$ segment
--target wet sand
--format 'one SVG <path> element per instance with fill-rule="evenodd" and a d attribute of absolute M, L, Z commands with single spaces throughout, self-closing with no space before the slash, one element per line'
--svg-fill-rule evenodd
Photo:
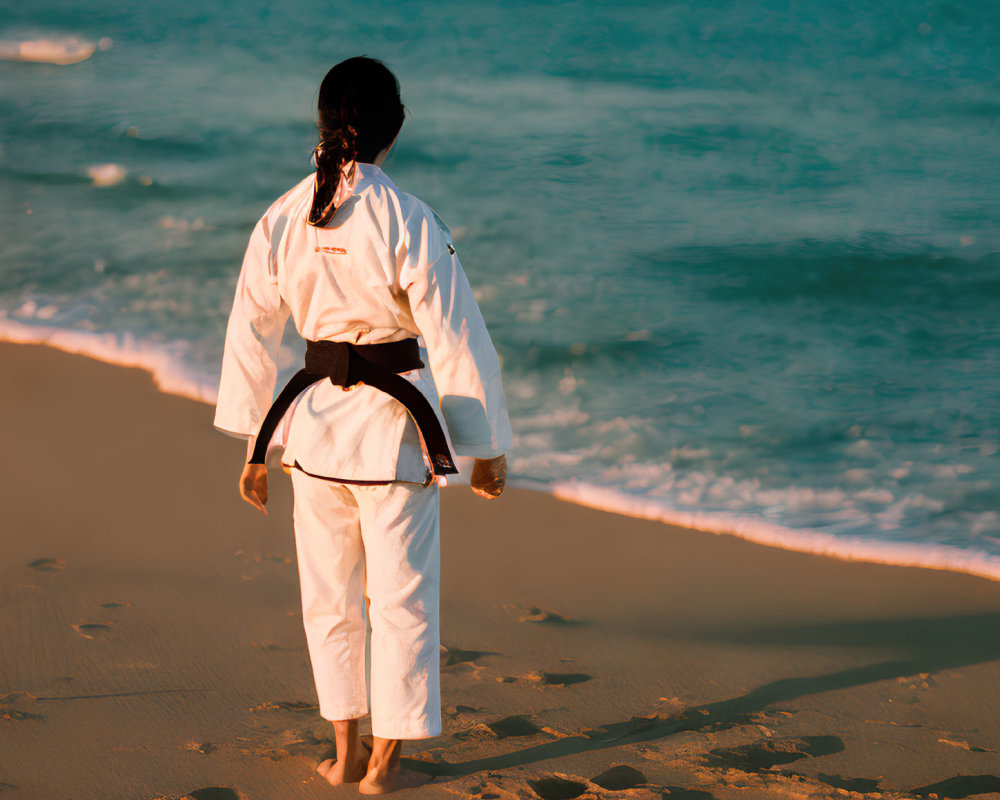
<path fill-rule="evenodd" d="M 840 561 L 586 509 L 516 488 L 489 503 L 457 485 L 443 492 L 442 682 L 444 734 L 409 746 L 410 767 L 436 774 L 434 782 L 401 797 L 675 798 L 874 797 L 1000 797 L 1000 583 L 955 573 Z M 318 715 L 299 612 L 288 477 L 272 469 L 269 518 L 241 502 L 234 488 L 246 448 L 211 429 L 212 407 L 156 391 L 149 374 L 38 346 L 0 344 L 2 437 L 0 529 L 0 792 L 4 798 L 309 798 L 357 796 L 354 787 L 330 788 L 313 770 L 330 748 L 330 728 Z"/>

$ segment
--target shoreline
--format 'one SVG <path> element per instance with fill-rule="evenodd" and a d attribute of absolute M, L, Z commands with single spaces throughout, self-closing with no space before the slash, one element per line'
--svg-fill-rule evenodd
<path fill-rule="evenodd" d="M 410 765 L 437 777 L 408 795 L 414 798 L 486 797 L 771 800 L 775 798 L 908 798 L 921 795 L 995 797 L 1000 785 L 1000 584 L 952 572 L 836 560 L 595 510 L 515 487 L 490 503 L 457 486 L 442 492 L 442 736 L 405 745 Z M 234 487 L 246 449 L 211 429 L 211 407 L 155 390 L 149 374 L 39 347 L 0 344 L 0 357 L 13 390 L 0 395 L 5 501 L 0 507 L 0 675 L 0 787 L 11 800 L 60 796 L 164 798 L 319 798 L 354 795 L 354 788 L 332 790 L 313 770 L 330 749 L 330 725 L 319 718 L 300 618 L 289 481 L 273 469 L 268 518 L 240 502 Z"/>
<path fill-rule="evenodd" d="M 846 561 L 940 570 L 1000 581 L 1000 556 L 940 544 L 884 541 L 854 537 L 840 537 L 809 529 L 795 529 L 751 517 L 715 512 L 678 511 L 642 495 L 629 495 L 619 490 L 580 482 L 558 480 L 548 484 L 514 478 L 508 486 L 547 494 L 562 501 L 627 517 L 663 523 L 714 535 L 729 535 L 762 545 Z M 215 403 L 215 389 L 183 367 L 165 348 L 138 344 L 130 337 L 70 331 L 50 326 L 29 326 L 0 315 L 0 344 L 41 346 L 120 367 L 141 369 L 149 374 L 158 390 L 164 393 L 211 405 Z M 461 485 L 462 475 L 454 483 Z"/>

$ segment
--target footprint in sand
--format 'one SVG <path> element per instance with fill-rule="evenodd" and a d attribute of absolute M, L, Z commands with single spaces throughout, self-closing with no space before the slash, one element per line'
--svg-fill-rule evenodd
<path fill-rule="evenodd" d="M 959 775 L 940 782 L 911 790 L 913 794 L 924 796 L 935 795 L 941 798 L 962 798 L 971 797 L 975 795 L 1000 792 L 1000 777 L 992 775 L 965 776 Z"/>
<path fill-rule="evenodd" d="M 306 713 L 318 710 L 318 705 L 307 701 L 278 701 L 275 705 L 278 710 L 282 710 L 291 711 L 297 713 Z"/>
<path fill-rule="evenodd" d="M 587 784 L 557 775 L 553 775 L 527 781 L 536 795 L 544 800 L 571 800 L 583 794 L 587 789 Z"/>
<path fill-rule="evenodd" d="M 65 568 L 66 562 L 61 559 L 55 558 L 39 558 L 29 563 L 27 566 L 38 571 L 52 572 L 61 570 Z"/>
<path fill-rule="evenodd" d="M 453 707 L 443 709 L 444 716 L 451 720 L 456 720 L 463 716 L 472 715 L 480 713 L 483 709 L 479 707 L 460 704 Z"/>
<path fill-rule="evenodd" d="M 627 765 L 619 765 L 610 769 L 591 779 L 590 783 L 608 791 L 614 792 L 632 790 L 646 784 L 649 794 L 640 796 L 661 796 L 666 800 L 715 800 L 714 796 L 706 791 L 673 786 L 650 786 L 645 776 L 639 770 Z M 561 774 L 555 774 L 538 779 L 527 781 L 536 795 L 544 800 L 571 800 L 590 790 L 590 796 L 600 796 L 586 783 Z M 636 796 L 634 792 L 628 796 Z"/>
<path fill-rule="evenodd" d="M 545 672 L 532 672 L 527 676 L 529 680 L 536 681 L 545 686 L 556 686 L 560 687 L 578 684 L 592 680 L 594 676 L 584 673 L 567 673 Z"/>
<path fill-rule="evenodd" d="M 754 772 L 789 763 L 805 758 L 822 756 L 840 752 L 845 749 L 844 743 L 839 737 L 827 735 L 780 739 L 773 739 L 732 748 L 721 748 L 710 751 L 708 755 L 708 765 L 739 769 L 746 772 Z"/>
<path fill-rule="evenodd" d="M 92 640 L 105 638 L 110 632 L 114 623 L 106 622 L 100 623 L 88 623 L 74 624 L 72 627 L 81 637 Z"/>
<path fill-rule="evenodd" d="M 593 679 L 593 676 L 583 673 L 562 673 L 534 671 L 523 676 L 518 677 L 512 676 L 506 676 L 496 679 L 502 683 L 524 683 L 541 687 L 562 687 L 582 683 Z"/>
<path fill-rule="evenodd" d="M 250 709 L 252 711 L 289 711 L 295 713 L 310 713 L 318 711 L 318 705 L 314 703 L 306 701 L 288 701 L 266 702 Z"/>
<path fill-rule="evenodd" d="M 465 650 L 457 648 L 453 648 L 442 645 L 440 647 L 440 656 L 441 660 L 440 665 L 443 668 L 465 663 L 473 664 L 479 659 L 485 656 L 499 655 L 500 654 L 492 651 Z"/>
<path fill-rule="evenodd" d="M 599 789 L 611 792 L 630 792 L 626 796 L 638 799 L 661 797 L 673 800 L 716 800 L 712 794 L 705 791 L 674 786 L 656 785 L 650 784 L 645 775 L 637 769 L 628 765 L 617 765 L 588 780 L 578 776 L 555 773 L 526 781 L 535 795 L 543 800 L 572 800 L 586 793 L 588 797 L 606 797 Z"/>
<path fill-rule="evenodd" d="M 628 765 L 617 765 L 592 778 L 591 782 L 607 790 L 618 791 L 629 789 L 648 782 L 645 775 L 638 770 Z"/>
<path fill-rule="evenodd" d="M 228 787 L 207 787 L 190 792 L 183 800 L 190 798 L 193 800 L 244 800 L 244 796 L 236 790 Z"/>
<path fill-rule="evenodd" d="M 521 737 L 528 736 L 541 732 L 541 729 L 532 722 L 528 715 L 513 715 L 491 723 L 486 723 L 486 726 L 499 738 Z"/>
<path fill-rule="evenodd" d="M 478 724 L 470 728 L 454 733 L 453 737 L 459 740 L 492 739 L 501 739 L 530 736 L 543 731 L 531 721 L 528 715 L 514 715 L 490 723 Z"/>
<path fill-rule="evenodd" d="M 245 796 L 237 790 L 227 787 L 212 786 L 198 789 L 182 796 L 178 795 L 160 796 L 153 800 L 245 800 Z"/>
<path fill-rule="evenodd" d="M 309 756 L 326 747 L 335 748 L 329 739 L 316 736 L 312 731 L 299 731 L 285 730 L 279 737 L 279 744 L 292 756 Z"/>
<path fill-rule="evenodd" d="M 156 798 L 153 800 L 245 800 L 245 796 L 237 790 L 228 787 L 212 786 L 195 790 L 183 796 L 178 795 L 162 796 Z"/>
<path fill-rule="evenodd" d="M 934 677 L 929 673 L 920 673 L 910 676 L 905 676 L 897 678 L 897 682 L 912 691 L 917 691 L 923 689 L 928 689 L 936 683 Z"/>
<path fill-rule="evenodd" d="M 840 775 L 831 775 L 820 772 L 818 775 L 818 780 L 834 788 L 861 793 L 869 793 L 877 791 L 881 779 L 853 778 L 845 778 Z"/>
<path fill-rule="evenodd" d="M 252 741 L 245 739 L 240 751 L 248 752 L 258 758 L 274 761 L 279 761 L 292 757 L 303 757 L 314 758 L 322 752 L 326 753 L 321 760 L 328 758 L 335 758 L 335 744 L 329 738 L 316 735 L 312 730 L 306 727 L 296 728 L 297 723 L 292 723 L 292 726 L 283 730 L 276 730 L 270 726 Z"/>
<path fill-rule="evenodd" d="M 523 623 L 527 622 L 559 626 L 575 626 L 588 624 L 587 622 L 573 619 L 557 611 L 539 606 L 532 606 L 522 607 L 509 605 L 504 607 L 516 610 L 518 614 L 518 621 Z"/>
<path fill-rule="evenodd" d="M 42 715 L 16 709 L 8 708 L 0 708 L 0 719 L 16 721 L 35 720 L 41 720 L 45 718 Z"/>

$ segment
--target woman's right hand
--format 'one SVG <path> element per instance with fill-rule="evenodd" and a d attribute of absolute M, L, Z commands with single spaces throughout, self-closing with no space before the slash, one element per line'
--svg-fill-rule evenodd
<path fill-rule="evenodd" d="M 476 494 L 487 499 L 493 499 L 501 495 L 505 485 L 507 467 L 505 455 L 501 455 L 492 459 L 476 459 L 470 479 L 470 488 Z"/>
<path fill-rule="evenodd" d="M 268 513 L 265 507 L 268 497 L 268 483 L 267 466 L 257 463 L 247 463 L 244 467 L 239 482 L 239 490 L 242 498 L 257 509 L 267 515 Z"/>

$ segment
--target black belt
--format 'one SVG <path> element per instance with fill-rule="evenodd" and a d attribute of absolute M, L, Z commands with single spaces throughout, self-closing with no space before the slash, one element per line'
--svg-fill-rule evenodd
<path fill-rule="evenodd" d="M 435 474 L 453 474 L 458 472 L 449 450 L 443 429 L 428 400 L 414 385 L 398 374 L 423 367 L 416 339 L 406 339 L 395 342 L 365 345 L 328 341 L 307 341 L 304 369 L 298 371 L 283 388 L 269 409 L 260 427 L 250 463 L 263 464 L 267 447 L 280 420 L 296 397 L 308 387 L 324 378 L 329 378 L 334 385 L 345 387 L 365 383 L 390 395 L 404 405 L 416 423 L 433 465 Z"/>

